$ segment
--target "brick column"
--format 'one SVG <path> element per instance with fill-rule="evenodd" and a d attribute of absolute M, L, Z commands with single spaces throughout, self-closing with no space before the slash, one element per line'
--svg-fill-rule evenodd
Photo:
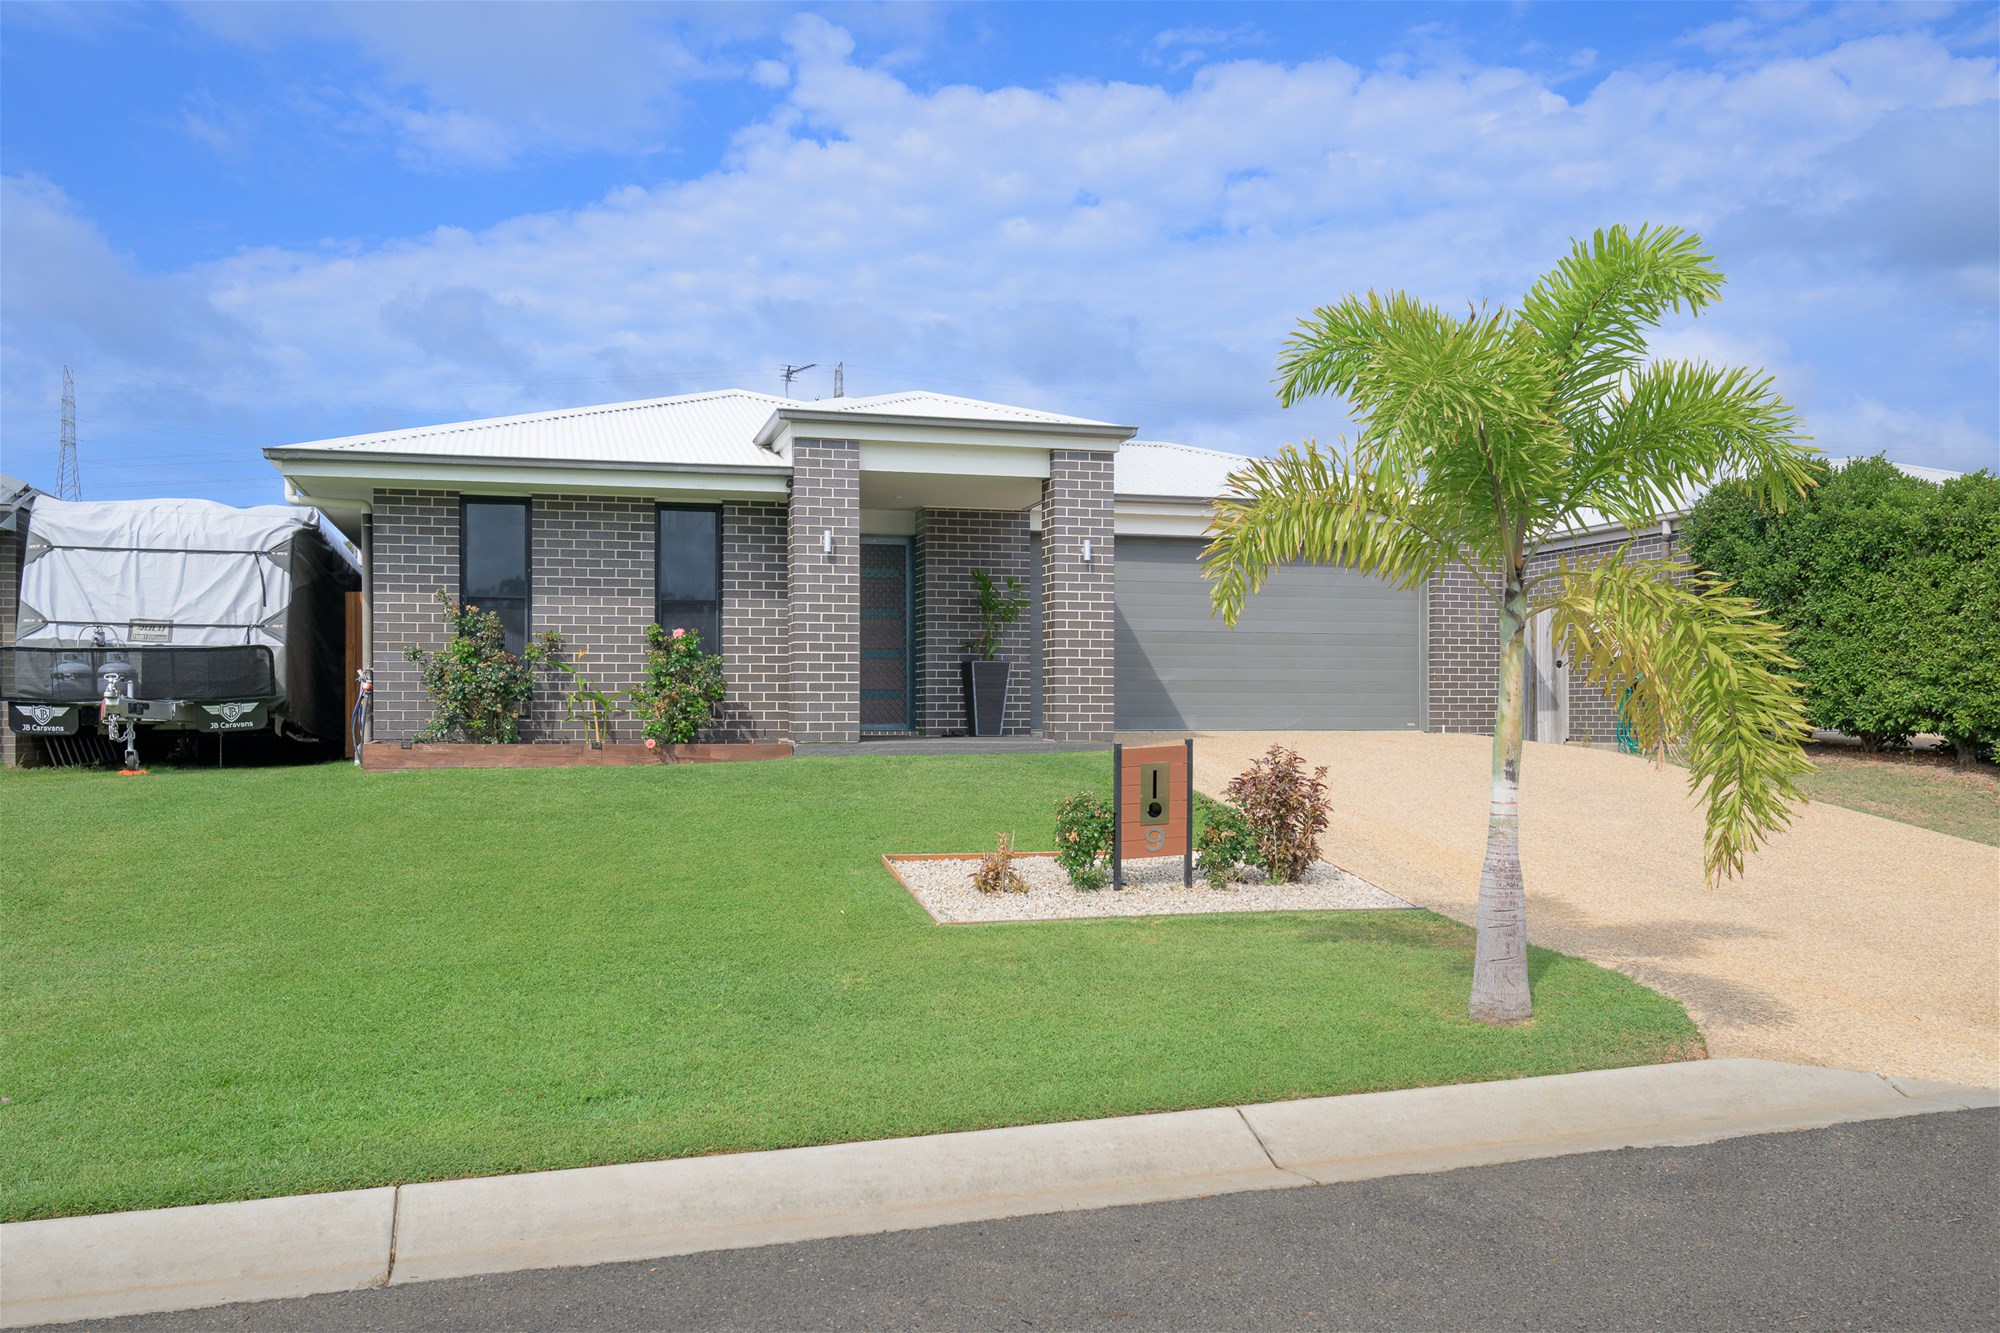
<path fill-rule="evenodd" d="M 1113 454 L 1106 452 L 1051 450 L 1049 479 L 1044 483 L 1042 507 L 1043 687 L 1043 732 L 1048 739 L 1064 741 L 1110 741 L 1115 727 L 1115 635 L 1113 509 Z M 1085 564 L 1081 547 L 1086 539 L 1092 544 L 1092 559 Z"/>
<path fill-rule="evenodd" d="M 435 593 L 441 590 L 455 600 L 459 594 L 460 554 L 460 508 L 457 494 L 443 491 L 379 490 L 375 492 L 371 558 L 373 641 L 373 737 L 391 743 L 411 736 L 430 720 L 432 707 L 416 665 L 404 658 L 410 646 L 442 647 L 447 636 Z"/>
<path fill-rule="evenodd" d="M 791 734 L 795 743 L 855 742 L 859 737 L 860 512 L 859 507 L 859 446 L 856 440 L 795 439 L 792 452 L 793 478 L 788 517 L 787 585 L 790 614 Z M 832 552 L 824 551 L 824 533 L 832 533 Z"/>

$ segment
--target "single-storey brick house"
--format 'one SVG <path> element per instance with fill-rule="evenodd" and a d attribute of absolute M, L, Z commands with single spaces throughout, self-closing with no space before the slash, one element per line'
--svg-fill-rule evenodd
<path fill-rule="evenodd" d="M 621 689 L 637 677 L 647 623 L 696 627 L 724 659 L 730 690 L 715 738 L 845 744 L 870 735 L 952 735 L 966 728 L 960 665 L 975 625 L 974 569 L 1018 579 L 1031 603 L 1000 651 L 1013 665 L 1005 730 L 1063 741 L 1106 741 L 1117 731 L 1301 728 L 1491 730 L 1493 710 L 1493 618 L 1470 579 L 1445 575 L 1420 592 L 1398 589 L 1345 569 L 1305 566 L 1280 571 L 1231 631 L 1211 616 L 1196 561 L 1211 502 L 1243 457 L 1133 438 L 1134 427 L 923 392 L 805 402 L 732 390 L 332 439 L 265 450 L 295 503 L 319 507 L 363 550 L 366 654 L 375 674 L 374 738 L 405 739 L 428 719 L 428 702 L 404 650 L 441 640 L 438 590 L 500 612 L 512 639 L 556 629 L 600 685 Z M 1567 681 L 1544 680 L 1543 734 L 1568 736 Z M 526 729 L 533 738 L 575 737 L 551 689 Z M 1583 731 L 1610 740 L 1610 709 L 1589 711 Z M 1569 545 L 1615 547 L 1625 533 L 1582 534 Z M 1666 549 L 1672 526 L 1644 539 Z"/>

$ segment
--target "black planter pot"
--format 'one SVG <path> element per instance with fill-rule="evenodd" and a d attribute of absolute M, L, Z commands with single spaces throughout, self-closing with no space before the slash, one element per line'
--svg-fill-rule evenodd
<path fill-rule="evenodd" d="M 967 733 L 976 736 L 997 736 L 1002 734 L 1010 663 L 999 660 L 968 660 L 963 661 Z"/>

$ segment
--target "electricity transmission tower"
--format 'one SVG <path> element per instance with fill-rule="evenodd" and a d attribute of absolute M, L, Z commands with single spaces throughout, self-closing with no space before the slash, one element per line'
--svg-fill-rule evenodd
<path fill-rule="evenodd" d="M 808 363 L 804 365 L 793 365 L 786 362 L 781 371 L 781 377 L 784 383 L 785 397 L 790 398 L 792 382 L 800 374 L 815 367 L 817 363 Z"/>
<path fill-rule="evenodd" d="M 835 365 L 833 377 L 833 387 L 832 396 L 836 398 L 844 397 L 844 361 Z"/>
<path fill-rule="evenodd" d="M 63 384 L 60 446 L 56 482 L 56 498 L 66 501 L 81 500 L 81 492 L 75 429 L 75 402 L 73 378 L 69 366 L 63 367 Z"/>

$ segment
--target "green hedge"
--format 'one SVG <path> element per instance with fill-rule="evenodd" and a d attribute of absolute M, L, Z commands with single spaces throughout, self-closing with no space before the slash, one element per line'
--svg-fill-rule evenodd
<path fill-rule="evenodd" d="M 1720 487 L 1698 502 L 1684 527 L 1688 550 L 1695 562 L 1730 579 L 1790 629 L 1790 649 L 1799 661 L 1814 725 L 1857 736 L 1871 749 L 1921 732 L 1941 732 L 1967 756 L 2000 742 L 2000 478 L 1984 471 L 1939 484 L 1906 476 L 1881 456 L 1827 470 L 1806 500 L 1782 514 L 1762 511 L 1738 488 Z"/>

